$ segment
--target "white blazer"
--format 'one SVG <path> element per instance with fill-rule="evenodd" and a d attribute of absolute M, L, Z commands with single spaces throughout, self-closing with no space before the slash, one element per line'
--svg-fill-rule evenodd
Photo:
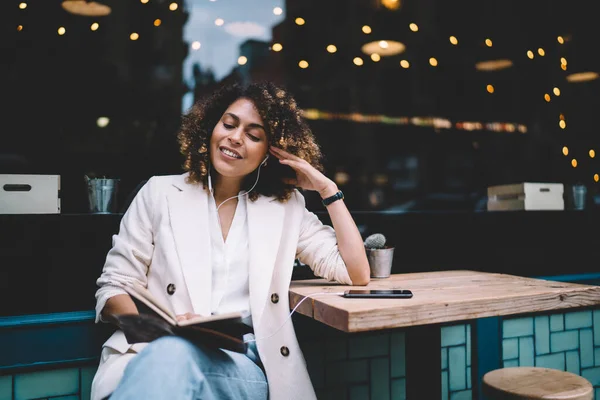
<path fill-rule="evenodd" d="M 107 255 L 103 271 L 97 282 L 99 288 L 96 294 L 96 322 L 100 321 L 100 314 L 108 298 L 125 292 L 114 284 L 135 281 L 148 287 L 160 302 L 170 306 L 175 315 L 190 312 L 203 315 L 210 315 L 212 271 L 210 238 L 208 224 L 208 194 L 201 184 L 188 184 L 185 180 L 187 174 L 152 177 L 139 191 L 121 220 L 119 232 L 113 236 L 113 245 Z M 323 225 L 316 215 L 306 210 L 304 197 L 296 190 L 289 201 L 282 203 L 272 198 L 261 196 L 254 202 L 248 201 L 247 213 L 249 238 L 249 282 L 250 304 L 258 351 L 267 375 L 270 400 L 307 400 L 316 398 L 291 320 L 284 324 L 290 312 L 288 292 L 295 258 L 309 265 L 317 276 L 345 284 L 352 284 L 345 265 L 338 251 L 335 233 L 330 226 Z M 100 363 L 92 384 L 92 400 L 100 400 L 112 393 L 122 376 L 126 365 L 146 344 L 129 345 L 122 331 L 117 330 L 103 345 Z M 273 303 L 270 296 L 277 293 L 280 301 Z M 290 353 L 284 357 L 280 349 L 285 346 Z M 271 336 L 283 324 L 282 328 Z"/>

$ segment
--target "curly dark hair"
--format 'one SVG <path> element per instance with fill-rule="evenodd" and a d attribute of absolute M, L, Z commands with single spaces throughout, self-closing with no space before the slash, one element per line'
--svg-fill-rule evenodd
<path fill-rule="evenodd" d="M 270 82 L 260 82 L 247 85 L 236 83 L 222 86 L 209 96 L 196 102 L 187 113 L 183 115 L 180 129 L 177 135 L 180 151 L 184 157 L 183 169 L 189 173 L 188 183 L 201 183 L 207 190 L 210 157 L 209 153 L 211 136 L 214 128 L 228 107 L 238 99 L 243 98 L 252 101 L 265 125 L 269 145 L 278 147 L 305 160 L 318 170 L 323 171 L 321 151 L 294 98 L 284 89 Z M 294 171 L 288 166 L 282 165 L 275 160 L 262 167 L 260 171 L 261 176 L 256 186 L 249 194 L 250 200 L 255 201 L 260 195 L 271 196 L 282 202 L 288 201 L 295 186 L 283 183 L 284 178 L 295 177 Z M 252 172 L 243 183 L 243 188 L 250 188 L 257 177 Z"/>

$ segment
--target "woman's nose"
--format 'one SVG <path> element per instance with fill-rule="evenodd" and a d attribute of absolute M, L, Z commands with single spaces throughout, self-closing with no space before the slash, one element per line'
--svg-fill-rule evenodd
<path fill-rule="evenodd" d="M 242 139 L 242 133 L 243 135 L 242 129 L 237 129 L 229 135 L 228 139 L 231 143 L 240 144 Z"/>

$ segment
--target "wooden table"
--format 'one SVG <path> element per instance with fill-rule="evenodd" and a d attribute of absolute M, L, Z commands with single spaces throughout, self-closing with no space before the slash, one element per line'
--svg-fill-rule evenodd
<path fill-rule="evenodd" d="M 313 299 L 304 301 L 298 308 L 298 312 L 339 330 L 350 333 L 395 328 L 406 328 L 407 398 L 438 399 L 441 392 L 440 330 L 441 324 L 456 321 L 463 321 L 489 317 L 544 312 L 600 305 L 600 286 L 586 285 L 536 279 L 504 274 L 460 270 L 434 272 L 397 274 L 385 279 L 373 279 L 366 288 L 373 289 L 410 289 L 414 295 L 412 299 L 347 299 L 340 296 L 317 295 Z M 313 293 L 331 292 L 335 293 L 358 287 L 333 284 L 321 279 L 292 282 L 290 289 L 290 307 L 294 307 L 305 297 Z M 424 382 L 424 377 L 431 377 L 425 386 L 421 385 L 417 387 L 416 382 Z"/>

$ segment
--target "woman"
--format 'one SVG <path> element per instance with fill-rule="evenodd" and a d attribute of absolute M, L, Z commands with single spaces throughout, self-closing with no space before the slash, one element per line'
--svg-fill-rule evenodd
<path fill-rule="evenodd" d="M 139 191 L 124 216 L 98 281 L 96 321 L 114 321 L 113 315 L 138 313 L 132 299 L 117 285 L 136 281 L 147 287 L 161 303 L 168 304 L 179 318 L 250 310 L 254 336 L 247 355 L 196 345 L 177 337 L 162 338 L 149 343 L 129 345 L 119 329 L 104 343 L 100 364 L 92 385 L 92 399 L 166 399 L 311 399 L 315 396 L 289 315 L 288 292 L 295 258 L 309 265 L 317 276 L 348 285 L 366 285 L 369 281 L 369 268 L 361 236 L 335 183 L 321 173 L 320 151 L 293 98 L 285 91 L 270 83 L 226 86 L 192 108 L 184 117 L 178 137 L 184 159 L 184 175 L 152 177 Z M 334 228 L 322 224 L 317 217 L 306 209 L 304 199 L 297 188 L 317 191 L 324 200 Z"/>

